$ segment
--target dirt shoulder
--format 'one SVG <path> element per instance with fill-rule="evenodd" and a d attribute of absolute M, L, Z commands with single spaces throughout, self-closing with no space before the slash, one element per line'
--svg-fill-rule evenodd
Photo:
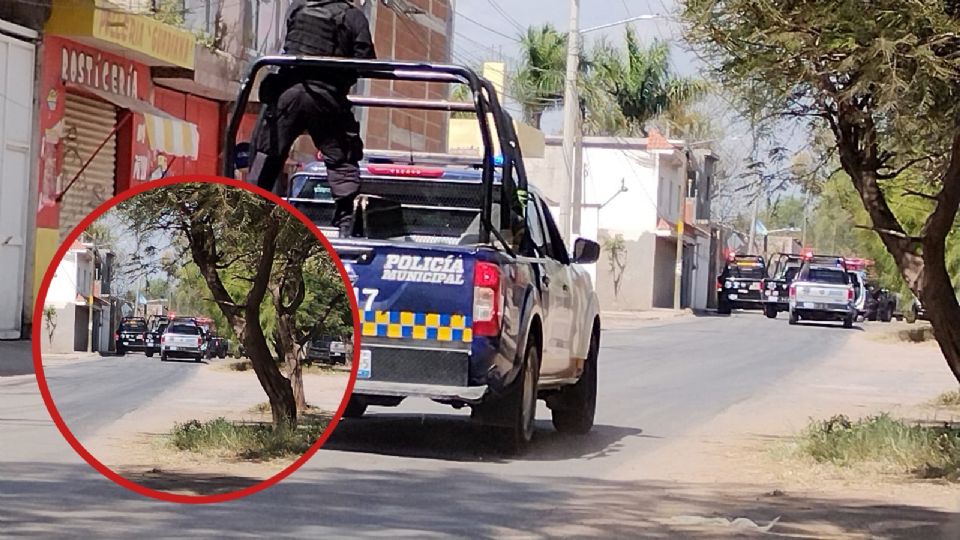
<path fill-rule="evenodd" d="M 873 324 L 854 336 L 838 353 L 808 370 L 801 371 L 759 396 L 733 406 L 712 421 L 682 439 L 615 472 L 616 480 L 661 480 L 679 487 L 657 512 L 671 528 L 712 535 L 728 532 L 761 534 L 749 523 L 740 528 L 731 520 L 748 518 L 761 527 L 779 518 L 768 534 L 802 538 L 960 538 L 960 485 L 934 481 L 926 481 L 868 466 L 848 468 L 819 464 L 799 456 L 793 448 L 794 435 L 803 430 L 811 420 L 844 414 L 854 419 L 884 412 L 908 420 L 960 421 L 960 410 L 933 407 L 928 403 L 939 394 L 958 387 L 934 343 L 904 343 L 888 337 L 894 326 Z M 703 500 L 714 500 L 717 504 L 705 505 Z"/>
<path fill-rule="evenodd" d="M 223 368 L 222 361 L 205 365 L 179 387 L 166 391 L 145 406 L 125 415 L 115 422 L 82 442 L 97 459 L 127 479 L 155 489 L 185 494 L 208 494 L 234 491 L 259 482 L 276 474 L 292 463 L 294 459 L 276 459 L 260 461 L 240 461 L 230 457 L 195 454 L 175 450 L 167 444 L 165 438 L 175 424 L 196 420 L 202 422 L 220 417 L 239 422 L 270 422 L 269 411 L 258 406 L 266 402 L 266 397 L 253 371 L 236 372 Z M 310 406 L 323 411 L 335 412 L 341 402 L 350 373 L 336 374 L 308 374 L 304 376 L 305 395 Z"/>

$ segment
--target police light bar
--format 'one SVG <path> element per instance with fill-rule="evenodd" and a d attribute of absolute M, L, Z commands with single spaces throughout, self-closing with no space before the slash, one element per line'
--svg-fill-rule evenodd
<path fill-rule="evenodd" d="M 412 165 L 384 164 L 369 164 L 367 167 L 368 172 L 375 175 L 401 177 L 426 178 L 442 178 L 445 172 L 442 168 L 425 167 Z"/>

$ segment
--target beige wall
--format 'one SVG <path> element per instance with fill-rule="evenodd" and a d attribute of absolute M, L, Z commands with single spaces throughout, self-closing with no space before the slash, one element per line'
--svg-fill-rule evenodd
<path fill-rule="evenodd" d="M 635 241 L 625 241 L 627 262 L 618 295 L 614 293 L 614 273 L 610 267 L 610 260 L 605 249 L 601 253 L 601 257 L 597 264 L 596 292 L 603 310 L 622 311 L 646 310 L 651 308 L 653 291 L 653 253 L 656 236 L 648 234 Z M 600 231 L 600 242 L 602 246 L 611 237 L 609 231 Z"/>

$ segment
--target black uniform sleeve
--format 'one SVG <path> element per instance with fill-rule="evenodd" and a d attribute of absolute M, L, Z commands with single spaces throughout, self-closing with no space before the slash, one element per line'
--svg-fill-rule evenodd
<path fill-rule="evenodd" d="M 354 58 L 363 59 L 376 59 L 376 53 L 369 26 L 369 22 L 361 10 L 357 9 L 351 9 L 345 14 L 344 24 L 354 36 L 354 45 L 353 43 Z"/>

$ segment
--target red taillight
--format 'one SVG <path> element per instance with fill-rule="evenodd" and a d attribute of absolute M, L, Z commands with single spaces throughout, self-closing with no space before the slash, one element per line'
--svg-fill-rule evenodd
<path fill-rule="evenodd" d="M 792 298 L 796 297 L 797 290 L 796 285 L 791 284 L 789 290 L 789 296 Z"/>
<path fill-rule="evenodd" d="M 161 335 L 161 336 L 160 340 L 161 344 L 165 343 L 166 337 L 165 335 Z"/>
<path fill-rule="evenodd" d="M 848 301 L 853 301 L 854 299 L 854 290 L 851 288 L 849 288 L 847 298 L 848 296 Z"/>
<path fill-rule="evenodd" d="M 120 335 L 121 334 L 117 333 L 115 335 L 115 340 L 119 341 L 120 339 Z"/>
<path fill-rule="evenodd" d="M 202 343 L 202 339 L 203 338 L 199 337 L 197 339 L 197 347 L 201 347 Z"/>
<path fill-rule="evenodd" d="M 473 334 L 479 336 L 493 336 L 498 334 L 500 330 L 501 310 L 501 297 L 500 286 L 501 278 L 500 269 L 497 265 L 485 262 L 478 262 L 475 267 L 474 282 L 473 329 Z"/>
<path fill-rule="evenodd" d="M 717 292 L 722 292 L 723 288 L 723 283 L 722 279 L 718 278 L 717 281 L 716 286 Z"/>
<path fill-rule="evenodd" d="M 445 171 L 441 168 L 435 168 L 407 165 L 397 165 L 393 164 L 375 165 L 372 164 L 367 166 L 368 172 L 373 175 L 403 177 L 430 178 L 439 178 L 443 177 Z"/>

